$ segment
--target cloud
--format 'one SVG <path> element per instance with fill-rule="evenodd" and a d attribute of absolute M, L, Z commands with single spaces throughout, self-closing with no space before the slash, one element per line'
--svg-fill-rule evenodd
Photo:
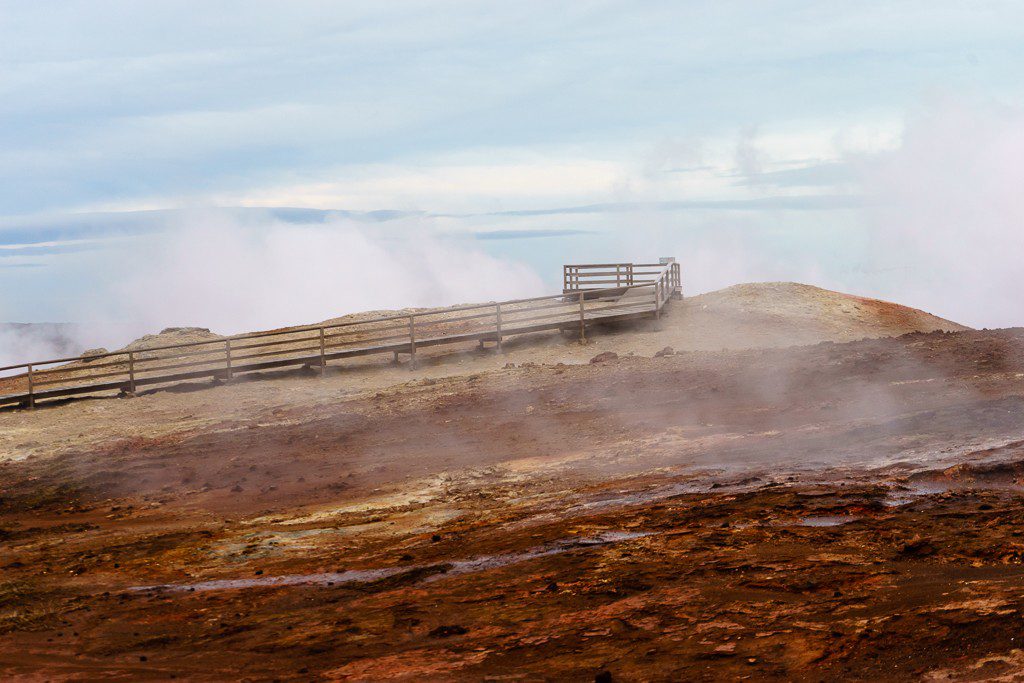
<path fill-rule="evenodd" d="M 762 171 L 751 177 L 746 178 L 745 182 L 757 185 L 769 185 L 779 187 L 834 187 L 855 184 L 860 178 L 852 164 L 832 160 L 831 162 L 816 163 L 772 171 Z"/>
<path fill-rule="evenodd" d="M 545 209 L 531 209 L 496 212 L 486 215 L 505 216 L 540 216 L 544 215 L 621 213 L 644 211 L 672 212 L 679 211 L 801 211 L 841 210 L 862 207 L 864 202 L 862 197 L 855 195 L 796 195 L 792 196 L 772 196 L 749 199 L 695 200 L 606 203 Z"/>
<path fill-rule="evenodd" d="M 753 127 L 745 127 L 741 132 L 735 149 L 734 160 L 735 166 L 740 174 L 749 178 L 760 174 L 766 162 L 765 153 L 757 144 L 757 129 Z"/>
<path fill-rule="evenodd" d="M 498 230 L 482 231 L 474 233 L 474 237 L 479 240 L 505 240 L 532 239 L 550 237 L 567 237 L 594 234 L 593 230 L 563 229 L 546 229 L 518 230 Z"/>
<path fill-rule="evenodd" d="M 211 203 L 226 195 L 259 194 L 259 188 L 319 185 L 334 192 L 338 167 L 356 169 L 341 180 L 354 181 L 380 167 L 421 168 L 440 155 L 475 149 L 521 149 L 583 144 L 599 150 L 591 158 L 606 159 L 615 144 L 657 145 L 645 170 L 705 164 L 700 139 L 753 125 L 765 131 L 778 122 L 835 120 L 897 110 L 923 88 L 976 80 L 985 87 L 1019 90 L 1023 9 L 1019 3 L 866 2 L 818 7 L 811 11 L 788 2 L 644 3 L 580 3 L 553 8 L 535 0 L 489 7 L 457 2 L 328 3 L 221 3 L 98 0 L 64 3 L 57 14 L 44 3 L 4 3 L 0 32 L 0 203 L 11 213 L 73 210 L 100 205 Z M 337 198 L 320 206 L 367 207 Z M 406 208 L 374 196 L 368 204 Z M 574 196 L 558 201 L 578 203 L 601 200 Z M 561 183 L 572 181 L 575 173 L 562 173 Z"/>

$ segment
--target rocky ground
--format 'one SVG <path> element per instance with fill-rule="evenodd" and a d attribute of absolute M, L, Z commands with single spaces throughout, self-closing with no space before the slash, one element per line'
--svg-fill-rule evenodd
<path fill-rule="evenodd" d="M 511 346 L 507 357 L 480 350 L 451 355 L 413 374 L 402 368 L 335 372 L 324 378 L 292 374 L 129 399 L 90 400 L 0 415 L 0 677 L 13 680 L 710 680 L 1011 680 L 1023 667 L 1024 567 L 1024 330 L 935 332 L 788 347 L 655 353 L 680 318 L 660 330 L 612 331 L 583 348 L 563 338 Z M 858 333 L 855 308 L 817 334 Z M 787 317 L 773 328 L 739 317 L 782 341 Z M 671 314 L 698 316 L 699 303 Z"/>

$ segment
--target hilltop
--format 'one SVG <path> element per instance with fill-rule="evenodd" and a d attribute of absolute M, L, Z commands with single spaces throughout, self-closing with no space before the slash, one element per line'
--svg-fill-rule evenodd
<path fill-rule="evenodd" d="M 764 282 L 737 285 L 685 299 L 686 325 L 679 325 L 680 348 L 748 348 L 785 346 L 816 343 L 822 341 L 851 341 L 859 339 L 898 336 L 912 332 L 961 331 L 970 328 L 917 309 L 886 301 L 858 296 L 793 282 Z M 678 315 L 671 319 L 678 324 L 683 322 Z"/>

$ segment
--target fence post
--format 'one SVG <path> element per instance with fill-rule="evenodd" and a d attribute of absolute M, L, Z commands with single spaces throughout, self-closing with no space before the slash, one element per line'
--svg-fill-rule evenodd
<path fill-rule="evenodd" d="M 33 374 L 33 367 L 31 364 L 27 366 L 27 374 L 29 394 L 29 405 L 30 409 L 35 409 L 34 387 Z"/>
<path fill-rule="evenodd" d="M 410 348 L 410 370 L 416 369 L 416 343 L 414 321 L 414 315 L 409 315 L 409 326 Z"/>
<path fill-rule="evenodd" d="M 134 367 L 134 352 L 130 350 L 128 355 L 129 363 L 129 392 L 134 394 L 136 390 L 136 385 Z"/>
<path fill-rule="evenodd" d="M 501 302 L 496 302 L 496 321 L 497 343 L 497 349 L 499 353 L 502 351 L 502 329 L 501 306 Z"/>
<path fill-rule="evenodd" d="M 325 350 L 325 333 L 324 328 L 322 325 L 319 329 L 319 339 L 320 361 L 320 372 L 322 378 L 325 374 L 326 367 Z"/>
<path fill-rule="evenodd" d="M 660 321 L 661 299 L 661 282 L 660 277 L 655 283 L 654 295 L 655 297 L 655 319 Z"/>
<path fill-rule="evenodd" d="M 230 337 L 225 340 L 226 364 L 226 379 L 230 381 L 233 377 L 232 363 Z"/>
<path fill-rule="evenodd" d="M 586 344 L 585 327 L 584 291 L 581 288 L 578 293 L 580 326 L 580 344 Z"/>

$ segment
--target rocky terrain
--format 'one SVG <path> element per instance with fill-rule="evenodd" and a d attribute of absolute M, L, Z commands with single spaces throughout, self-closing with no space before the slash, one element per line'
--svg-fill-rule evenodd
<path fill-rule="evenodd" d="M 0 675 L 11 680 L 724 680 L 1010 680 L 1024 665 L 1020 628 L 1024 605 L 1024 330 L 974 331 L 912 309 L 790 284 L 743 286 L 673 303 L 661 326 L 607 329 L 584 346 L 554 334 L 507 343 L 504 355 L 472 348 L 437 355 L 414 373 L 403 367 L 335 367 L 324 378 L 293 372 L 119 399 L 78 400 L 35 411 L 0 411 Z"/>

